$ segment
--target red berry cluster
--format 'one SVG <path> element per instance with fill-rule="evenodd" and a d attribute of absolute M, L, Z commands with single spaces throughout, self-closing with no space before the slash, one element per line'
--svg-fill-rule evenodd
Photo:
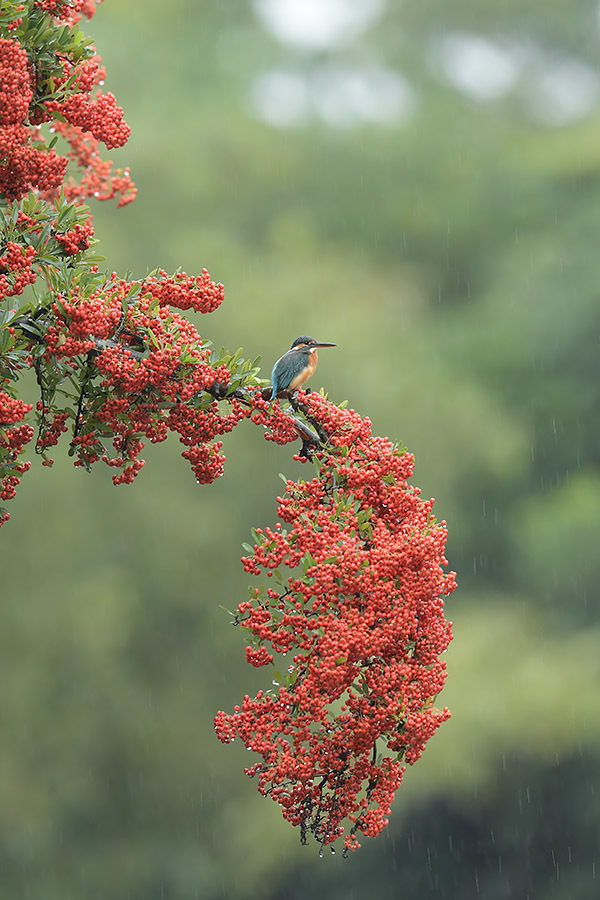
<path fill-rule="evenodd" d="M 429 737 L 450 714 L 431 705 L 445 681 L 445 663 L 439 659 L 451 639 L 451 628 L 443 614 L 443 597 L 455 589 L 455 573 L 444 574 L 445 523 L 437 524 L 432 516 L 433 501 L 422 501 L 418 489 L 407 484 L 413 468 L 413 456 L 396 448 L 389 440 L 372 436 L 369 421 L 314 394 L 306 398 L 311 418 L 331 434 L 329 450 L 317 454 L 319 473 L 311 481 L 288 482 L 285 496 L 279 498 L 279 524 L 261 531 L 252 555 L 242 559 L 246 571 L 258 575 L 265 570 L 278 586 L 253 590 L 253 599 L 238 605 L 238 621 L 253 637 L 246 657 L 253 666 L 265 666 L 279 656 L 276 689 L 248 697 L 229 715 L 219 712 L 215 720 L 216 733 L 224 743 L 237 737 L 263 758 L 246 771 L 257 778 L 259 790 L 282 805 L 284 818 L 300 827 L 303 841 L 311 831 L 322 845 L 334 842 L 345 831 L 345 848 L 357 847 L 357 831 L 373 837 L 386 825 L 391 803 L 404 771 L 402 763 L 414 764 Z"/>
<path fill-rule="evenodd" d="M 252 420 L 255 424 L 260 425 L 265 429 L 265 439 L 276 443 L 280 445 L 284 445 L 298 439 L 300 435 L 297 429 L 297 425 L 294 417 L 287 414 L 278 403 L 273 404 L 268 401 L 264 400 L 260 392 L 256 392 L 253 398 L 254 411 L 252 415 Z"/>
<path fill-rule="evenodd" d="M 225 459 L 224 455 L 218 453 L 222 446 L 222 441 L 217 441 L 212 444 L 206 443 L 196 444 L 183 452 L 182 456 L 189 461 L 196 478 L 197 483 L 202 484 L 211 483 L 223 474 Z"/>
<path fill-rule="evenodd" d="M 26 127 L 18 125 L 10 125 L 3 127 L 0 121 L 0 196 L 10 201 L 19 200 L 32 189 L 42 192 L 54 192 L 59 188 L 65 176 L 68 160 L 57 155 L 54 150 L 43 151 L 31 146 L 31 131 Z"/>
<path fill-rule="evenodd" d="M 102 83 L 106 75 L 106 70 L 101 64 L 101 58 L 98 56 L 85 60 L 76 65 L 68 60 L 63 60 L 63 69 L 64 75 L 61 77 L 53 77 L 55 91 L 65 87 L 69 80 L 73 79 L 71 86 L 79 93 L 89 94 L 95 86 Z"/>
<path fill-rule="evenodd" d="M 80 17 L 79 12 L 89 18 L 94 15 L 96 8 L 96 3 L 100 3 L 102 0 L 34 0 L 33 5 L 57 19 L 72 22 L 77 21 Z"/>
<path fill-rule="evenodd" d="M 212 281 L 206 269 L 197 278 L 182 274 L 171 279 L 163 272 L 140 283 L 119 279 L 115 274 L 88 297 L 79 297 L 75 288 L 55 301 L 52 320 L 45 329 L 43 363 L 49 367 L 53 361 L 82 378 L 82 402 L 73 443 L 78 464 L 89 466 L 100 459 L 123 471 L 112 478 L 115 483 L 131 482 L 144 463 L 139 457 L 144 437 L 155 443 L 165 440 L 169 432 L 176 432 L 185 448 L 182 455 L 189 461 L 199 483 L 208 483 L 223 474 L 222 442 L 215 438 L 232 430 L 239 421 L 250 416 L 252 407 L 234 396 L 228 399 L 229 412 L 220 411 L 218 401 L 226 393 L 231 374 L 225 366 L 212 366 L 209 361 L 210 352 L 191 322 L 170 307 L 172 303 L 186 309 L 211 311 L 223 298 L 223 286 Z M 109 453 L 102 440 L 111 436 L 114 453 Z M 217 395 L 210 393 L 218 385 Z"/>
<path fill-rule="evenodd" d="M 0 390 L 0 426 L 12 426 L 23 420 L 25 416 L 33 407 L 31 404 L 26 404 L 19 400 L 14 398 Z"/>
<path fill-rule="evenodd" d="M 49 259 L 53 258 L 59 264 L 67 257 L 80 253 L 88 248 L 94 233 L 90 218 L 86 221 L 81 212 L 80 220 L 73 223 L 62 232 L 57 231 L 59 221 L 63 221 L 62 228 L 66 228 L 64 222 L 53 207 L 45 204 L 43 210 L 36 216 L 27 215 L 22 209 L 10 224 L 5 237 L 0 243 L 0 300 L 10 296 L 16 296 L 22 294 L 26 286 L 34 283 L 39 276 L 46 273 Z"/>
<path fill-rule="evenodd" d="M 55 234 L 55 239 L 63 248 L 65 255 L 74 255 L 88 248 L 90 240 L 94 232 L 91 222 L 84 224 L 76 223 L 72 229 L 61 234 Z"/>
<path fill-rule="evenodd" d="M 21 125 L 27 117 L 30 103 L 33 97 L 33 91 L 30 83 L 28 58 L 26 52 L 16 40 L 0 38 L 0 125 Z"/>
<path fill-rule="evenodd" d="M 123 111 L 111 93 L 104 93 L 97 87 L 105 73 L 98 56 L 77 61 L 55 54 L 63 73 L 58 75 L 54 68 L 47 72 L 47 53 L 31 61 L 16 38 L 0 38 L 0 195 L 9 201 L 20 200 L 33 188 L 49 199 L 54 199 L 65 178 L 69 159 L 80 167 L 80 182 L 69 181 L 67 196 L 71 201 L 92 196 L 106 199 L 118 196 L 120 206 L 135 198 L 135 188 L 127 169 L 111 173 L 111 162 L 103 162 L 97 152 L 100 140 L 109 148 L 120 147 L 128 140 L 130 129 L 123 119 Z M 72 24 L 84 14 L 91 18 L 96 8 L 93 0 L 40 0 L 33 4 L 59 20 Z M 66 157 L 46 148 L 38 125 L 53 121 L 54 129 L 64 137 L 71 147 Z"/>
<path fill-rule="evenodd" d="M 18 463 L 17 459 L 23 448 L 33 437 L 34 432 L 32 426 L 20 424 L 33 406 L 14 398 L 0 390 L 0 460 L 4 471 L 8 473 L 0 478 L 0 500 L 9 500 L 14 498 L 16 488 L 21 480 L 19 476 L 30 468 L 30 462 Z M 10 517 L 8 513 L 0 509 L 0 526 L 6 522 Z"/>
<path fill-rule="evenodd" d="M 123 109 L 116 104 L 116 99 L 112 93 L 103 94 L 99 89 L 92 100 L 86 93 L 73 93 L 64 100 L 60 101 L 51 101 L 47 103 L 48 119 L 52 118 L 54 113 L 60 114 L 69 124 L 91 134 L 95 138 L 102 141 L 110 149 L 124 145 L 130 136 L 131 128 L 123 121 Z M 77 90 L 83 88 L 83 83 L 76 80 L 73 87 Z"/>
<path fill-rule="evenodd" d="M 224 288 L 222 284 L 216 284 L 211 280 L 207 269 L 202 269 L 201 275 L 189 276 L 184 272 L 177 273 L 170 278 L 164 270 L 159 270 L 157 276 L 150 277 L 145 281 L 145 285 L 148 290 L 159 302 L 161 306 L 169 305 L 184 310 L 193 308 L 197 312 L 208 313 L 213 312 L 224 300 Z"/>
<path fill-rule="evenodd" d="M 0 257 L 0 301 L 7 296 L 14 296 L 22 294 L 26 286 L 35 282 L 37 276 L 32 267 L 36 254 L 34 246 L 23 246 L 19 243 L 11 241 L 6 241 L 6 249 Z"/>
<path fill-rule="evenodd" d="M 62 434 L 68 431 L 66 423 L 69 417 L 69 413 L 55 413 L 49 423 L 46 419 L 47 412 L 40 400 L 37 405 L 38 410 L 41 415 L 43 426 L 36 442 L 36 452 L 43 455 L 42 465 L 47 466 L 52 466 L 54 461 L 45 456 L 45 451 L 50 447 L 55 446 L 58 442 Z"/>
<path fill-rule="evenodd" d="M 42 191 L 58 188 L 64 177 L 68 160 L 62 160 L 54 151 L 43 151 L 32 145 L 33 138 L 32 130 L 25 126 L 33 93 L 30 79 L 28 58 L 24 49 L 13 39 L 0 38 L 0 194 L 9 200 L 20 199 L 32 187 Z"/>
<path fill-rule="evenodd" d="M 71 203 L 93 197 L 100 200 L 108 200 L 118 197 L 117 208 L 121 207 L 134 200 L 137 190 L 130 176 L 130 168 L 112 170 L 112 162 L 101 158 L 98 148 L 99 141 L 78 127 L 57 121 L 53 125 L 54 131 L 64 137 L 70 147 L 67 156 L 77 167 L 80 174 L 78 178 L 68 177 L 64 185 L 65 196 Z"/>

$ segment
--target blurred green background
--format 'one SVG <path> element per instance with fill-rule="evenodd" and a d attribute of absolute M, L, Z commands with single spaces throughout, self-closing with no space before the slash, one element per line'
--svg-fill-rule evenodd
<path fill-rule="evenodd" d="M 340 345 L 323 355 L 313 384 L 372 418 L 375 432 L 401 440 L 417 455 L 415 479 L 449 525 L 448 555 L 461 586 L 446 604 L 456 637 L 447 654 L 449 677 L 442 699 L 453 713 L 398 791 L 389 829 L 346 860 L 299 845 L 299 836 L 242 773 L 250 754 L 218 743 L 211 728 L 214 713 L 264 685 L 265 674 L 245 665 L 243 639 L 223 611 L 247 596 L 247 579 L 238 560 L 251 527 L 274 522 L 279 473 L 302 475 L 289 450 L 266 443 L 257 429 L 241 426 L 226 440 L 227 475 L 213 486 L 197 486 L 175 439 L 145 452 L 148 464 L 132 487 L 112 488 L 108 469 L 83 474 L 57 449 L 54 471 L 35 466 L 24 479 L 0 546 L 3 601 L 0 608 L 0 897 L 12 898 L 126 898 L 132 900 L 356 898 L 596 900 L 600 887 L 599 369 L 600 35 L 598 4 L 587 0 L 427 0 L 257 0 L 253 2 L 106 0 L 86 29 L 94 38 L 133 133 L 127 147 L 109 154 L 117 165 L 130 165 L 140 194 L 128 208 L 94 207 L 95 226 L 108 269 L 141 277 L 154 266 L 197 272 L 203 266 L 226 286 L 226 302 L 197 328 L 218 345 L 263 355 L 265 373 L 297 334 L 308 333 Z"/>

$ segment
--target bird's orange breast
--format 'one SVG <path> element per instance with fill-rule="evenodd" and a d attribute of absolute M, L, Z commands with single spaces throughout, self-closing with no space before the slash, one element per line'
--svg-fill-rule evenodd
<path fill-rule="evenodd" d="M 310 352 L 305 368 L 297 375 L 292 380 L 288 388 L 291 391 L 299 389 L 314 373 L 317 367 L 318 359 L 318 354 L 316 349 Z"/>

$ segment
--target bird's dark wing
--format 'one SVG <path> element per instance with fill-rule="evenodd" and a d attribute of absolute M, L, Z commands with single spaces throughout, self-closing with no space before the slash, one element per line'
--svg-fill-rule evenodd
<path fill-rule="evenodd" d="M 304 369 L 306 365 L 305 355 L 295 350 L 289 350 L 275 362 L 272 372 L 271 379 L 273 387 L 273 399 L 279 391 L 286 389 L 296 376 L 300 374 Z"/>

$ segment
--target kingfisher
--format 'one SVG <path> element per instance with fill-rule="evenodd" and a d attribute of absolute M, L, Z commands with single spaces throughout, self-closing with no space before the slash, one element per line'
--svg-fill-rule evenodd
<path fill-rule="evenodd" d="M 271 375 L 272 391 L 270 399 L 274 400 L 280 393 L 298 390 L 315 372 L 318 360 L 317 348 L 338 346 L 334 343 L 319 341 L 312 337 L 304 335 L 294 339 L 290 349 L 275 362 Z"/>

